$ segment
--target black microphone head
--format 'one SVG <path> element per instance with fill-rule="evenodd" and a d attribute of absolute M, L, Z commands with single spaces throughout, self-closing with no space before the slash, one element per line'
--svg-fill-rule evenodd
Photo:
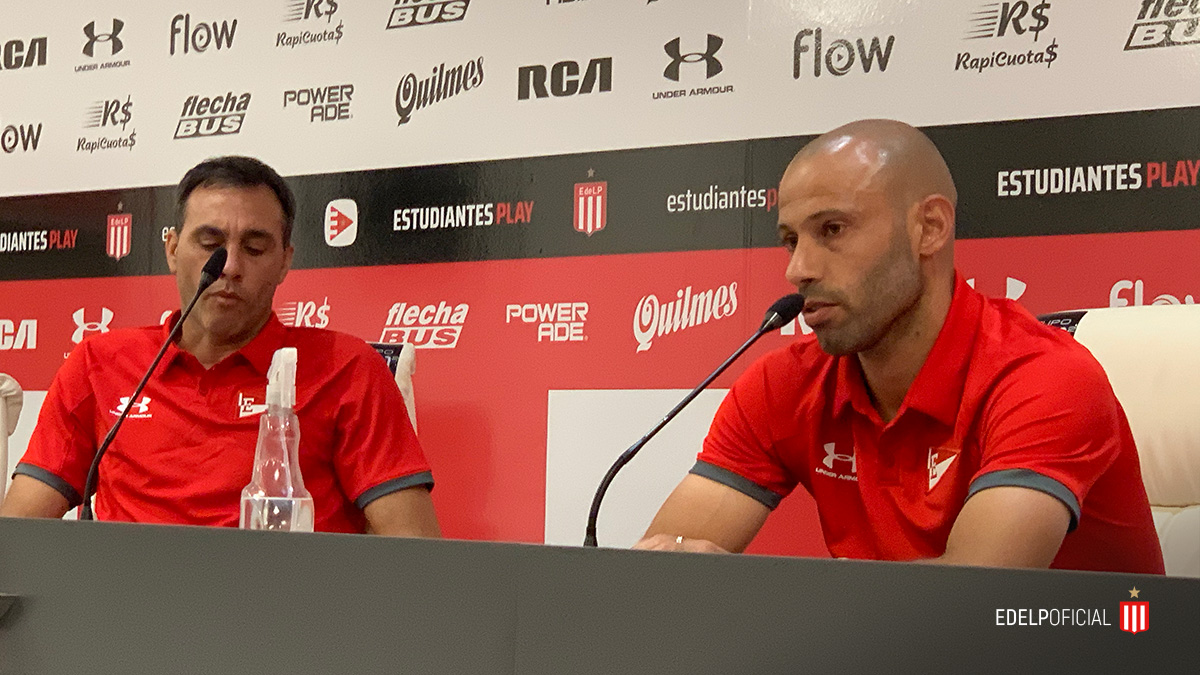
<path fill-rule="evenodd" d="M 214 250 L 210 257 L 203 267 L 201 274 L 198 292 L 201 292 L 213 283 L 221 276 L 224 267 L 226 263 L 228 254 L 226 248 L 222 247 Z"/>
<path fill-rule="evenodd" d="M 780 328 L 796 318 L 802 311 L 806 300 L 803 295 L 796 293 L 781 297 L 770 307 L 765 316 L 762 326 L 760 331 L 771 331 Z"/>

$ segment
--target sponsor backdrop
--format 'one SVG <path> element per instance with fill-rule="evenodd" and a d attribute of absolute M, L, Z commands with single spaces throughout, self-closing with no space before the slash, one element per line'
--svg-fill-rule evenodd
<path fill-rule="evenodd" d="M 1012 1 L 735 2 L 666 0 L 280 0 L 160 5 L 116 1 L 55 3 L 6 13 L 0 43 L 0 364 L 30 392 L 14 463 L 44 393 L 65 355 L 89 334 L 159 321 L 180 303 L 161 249 L 173 216 L 173 185 L 187 168 L 209 155 L 257 155 L 285 174 L 298 194 L 295 268 L 276 296 L 276 311 L 287 324 L 342 330 L 373 342 L 411 342 L 420 349 L 415 384 L 419 430 L 439 483 L 433 496 L 448 537 L 578 544 L 591 491 L 610 461 L 754 330 L 768 304 L 788 290 L 776 237 L 777 181 L 793 153 L 816 134 L 852 119 L 886 115 L 922 126 L 942 149 L 960 187 L 958 269 L 985 294 L 1014 299 L 1036 313 L 1082 307 L 1193 303 L 1200 288 L 1200 136 L 1200 19 L 1198 0 Z M 720 397 L 707 395 L 617 481 L 600 530 L 605 543 L 630 544 L 689 464 Z M 774 514 L 751 550 L 825 555 L 811 500 L 797 493 Z M 796 323 L 756 345 L 744 362 L 805 332 Z M 740 367 L 714 385 L 727 389 Z"/>

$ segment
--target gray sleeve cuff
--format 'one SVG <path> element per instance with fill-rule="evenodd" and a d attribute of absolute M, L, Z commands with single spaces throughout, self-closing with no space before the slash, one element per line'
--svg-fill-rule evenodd
<path fill-rule="evenodd" d="M 772 510 L 776 508 L 782 499 L 780 495 L 755 483 L 744 477 L 728 470 L 703 461 L 698 460 L 689 473 L 704 477 L 731 488 L 748 496 L 763 504 Z"/>
<path fill-rule="evenodd" d="M 83 503 L 79 493 L 67 482 L 55 474 L 40 467 L 25 463 L 19 463 L 14 470 L 14 475 L 24 475 L 38 480 L 52 487 L 66 498 L 71 509 Z"/>
<path fill-rule="evenodd" d="M 1068 508 L 1071 518 L 1068 533 L 1076 529 L 1081 513 L 1080 505 L 1073 492 L 1059 481 L 1029 469 L 1004 469 L 983 474 L 974 480 L 969 487 L 967 499 L 979 492 L 988 488 L 1004 486 L 1015 486 L 1036 490 L 1057 498 Z"/>
<path fill-rule="evenodd" d="M 359 509 L 364 509 L 369 504 L 379 498 L 391 493 L 418 486 L 425 486 L 431 491 L 434 484 L 433 476 L 430 470 L 418 473 L 399 477 L 377 485 L 363 492 L 354 502 Z"/>

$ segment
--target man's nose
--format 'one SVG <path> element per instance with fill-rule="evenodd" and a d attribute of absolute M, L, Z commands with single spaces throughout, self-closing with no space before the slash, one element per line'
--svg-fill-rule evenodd
<path fill-rule="evenodd" d="M 822 260 L 821 255 L 817 247 L 801 238 L 797 243 L 791 254 L 785 273 L 785 277 L 790 284 L 801 290 L 815 282 L 820 280 Z"/>
<path fill-rule="evenodd" d="M 227 247 L 227 256 L 226 263 L 222 271 L 222 277 L 230 277 L 235 278 L 240 277 L 242 267 L 244 263 L 244 254 L 238 251 L 236 247 Z"/>

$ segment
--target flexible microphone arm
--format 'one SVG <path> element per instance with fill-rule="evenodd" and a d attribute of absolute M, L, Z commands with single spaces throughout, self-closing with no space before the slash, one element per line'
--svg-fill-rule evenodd
<path fill-rule="evenodd" d="M 197 291 L 182 313 L 158 352 L 149 368 L 139 383 L 116 421 L 107 434 L 96 453 L 88 472 L 78 517 L 79 520 L 95 520 L 90 499 L 97 489 L 99 464 L 123 422 L 168 348 L 174 341 L 181 330 L 182 326 L 203 292 L 220 277 L 227 259 L 227 252 L 225 248 L 218 248 L 212 254 L 202 270 Z"/>
<path fill-rule="evenodd" d="M 584 543 L 584 547 L 597 547 L 597 521 L 601 503 L 610 485 L 618 472 L 668 423 L 762 336 L 783 326 L 798 316 L 804 305 L 804 297 L 799 294 L 792 294 L 779 299 L 769 309 L 760 328 L 726 360 L 669 412 L 645 435 L 620 455 L 604 476 L 594 496 L 589 513 Z"/>

